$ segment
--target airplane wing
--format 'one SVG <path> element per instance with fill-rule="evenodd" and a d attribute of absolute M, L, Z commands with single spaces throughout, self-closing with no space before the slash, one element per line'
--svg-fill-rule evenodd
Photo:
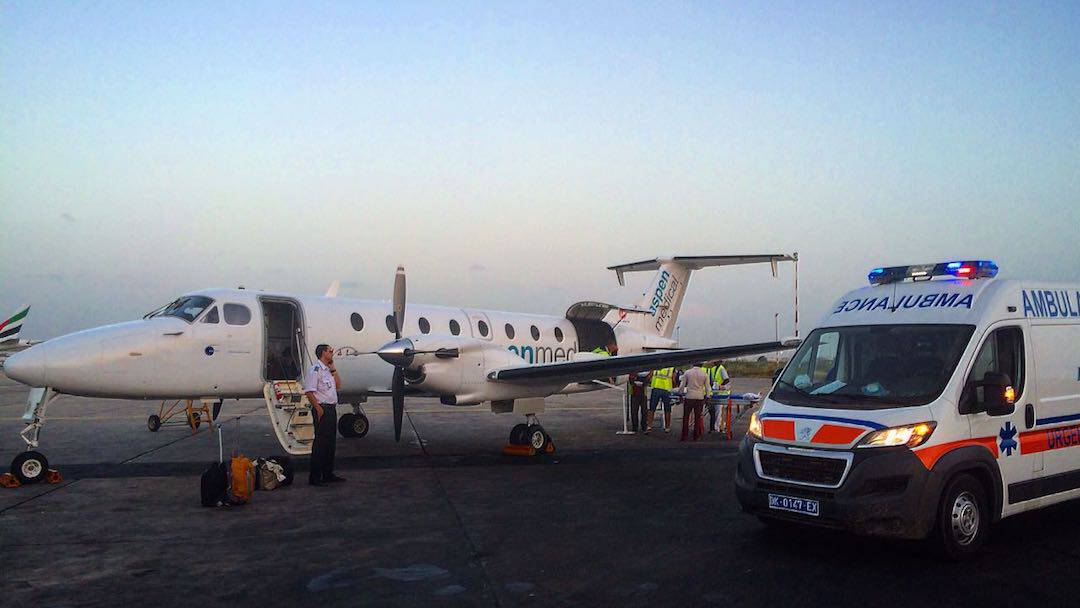
<path fill-rule="evenodd" d="M 688 349 L 609 357 L 579 361 L 549 363 L 537 365 L 524 365 L 500 368 L 489 372 L 488 377 L 491 381 L 528 385 L 549 385 L 559 382 L 571 383 L 602 379 L 624 374 L 697 363 L 707 360 L 772 352 L 794 348 L 800 343 L 796 340 L 698 349 Z"/>

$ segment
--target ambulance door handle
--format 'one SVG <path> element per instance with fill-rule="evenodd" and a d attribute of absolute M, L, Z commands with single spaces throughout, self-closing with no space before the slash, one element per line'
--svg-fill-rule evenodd
<path fill-rule="evenodd" d="M 1026 428 L 1030 429 L 1034 427 L 1035 423 L 1035 412 L 1033 404 L 1030 403 L 1025 405 L 1025 422 Z"/>

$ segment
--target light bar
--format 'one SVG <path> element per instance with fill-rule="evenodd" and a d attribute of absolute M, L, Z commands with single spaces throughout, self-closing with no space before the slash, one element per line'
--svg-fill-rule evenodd
<path fill-rule="evenodd" d="M 914 281 L 923 280 L 928 280 L 936 276 L 952 276 L 964 279 L 991 278 L 997 275 L 999 268 L 992 260 L 972 260 L 970 261 L 958 261 L 916 265 L 889 267 L 881 267 L 871 270 L 868 276 L 869 282 L 874 285 L 886 284 L 910 279 Z"/>

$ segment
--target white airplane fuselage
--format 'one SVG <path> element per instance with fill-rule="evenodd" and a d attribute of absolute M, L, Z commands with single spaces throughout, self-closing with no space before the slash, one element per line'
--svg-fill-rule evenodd
<path fill-rule="evenodd" d="M 262 398 L 267 381 L 294 378 L 309 363 L 316 344 L 331 344 L 342 380 L 341 401 L 390 390 L 393 367 L 372 353 L 394 338 L 391 303 L 383 301 L 317 296 L 304 296 L 240 289 L 212 289 L 187 294 L 212 300 L 192 321 L 174 316 L 159 316 L 85 330 L 49 340 L 15 355 L 8 361 L 7 374 L 18 381 L 35 386 L 48 386 L 62 393 L 84 396 L 145 399 L 220 398 Z M 414 304 L 409 304 L 401 334 L 408 337 L 470 339 L 503 349 L 513 362 L 544 363 L 573 360 L 579 351 L 579 339 L 573 323 L 564 317 Z M 645 335 L 615 324 L 621 355 L 644 351 Z M 282 367 L 275 359 L 286 349 L 303 353 L 294 365 Z M 574 383 L 560 392 L 592 391 L 598 386 Z M 295 311 L 295 325 L 287 320 L 289 310 Z"/>

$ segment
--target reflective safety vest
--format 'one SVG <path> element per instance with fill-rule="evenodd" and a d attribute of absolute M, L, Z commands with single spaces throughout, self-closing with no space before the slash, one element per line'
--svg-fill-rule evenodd
<path fill-rule="evenodd" d="M 710 390 L 708 392 L 708 396 L 719 397 L 726 397 L 730 396 L 731 392 L 730 386 L 723 386 L 724 379 L 727 374 L 726 369 L 721 365 L 705 368 L 709 381 Z M 714 385 L 720 386 L 718 390 L 713 390 L 712 387 Z"/>
<path fill-rule="evenodd" d="M 671 391 L 673 388 L 674 367 L 669 367 L 653 371 L 651 382 L 651 388 Z"/>

